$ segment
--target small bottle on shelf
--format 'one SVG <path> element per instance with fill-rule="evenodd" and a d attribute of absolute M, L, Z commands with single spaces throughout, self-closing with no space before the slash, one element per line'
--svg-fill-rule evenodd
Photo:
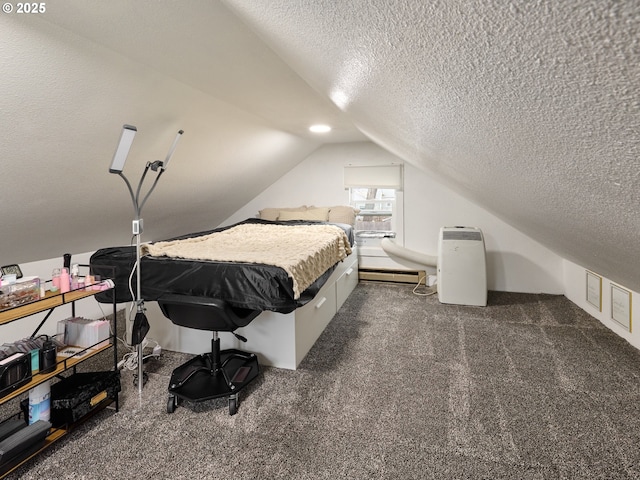
<path fill-rule="evenodd" d="M 60 289 L 60 278 L 61 270 L 58 268 L 54 268 L 52 274 L 52 287 L 53 285 L 52 291 L 55 291 Z"/>
<path fill-rule="evenodd" d="M 61 293 L 65 293 L 70 291 L 70 277 L 69 272 L 67 268 L 62 268 L 60 275 L 60 291 Z"/>
<path fill-rule="evenodd" d="M 75 290 L 79 288 L 79 265 L 77 264 L 73 264 L 71 268 L 70 286 L 71 290 Z"/>

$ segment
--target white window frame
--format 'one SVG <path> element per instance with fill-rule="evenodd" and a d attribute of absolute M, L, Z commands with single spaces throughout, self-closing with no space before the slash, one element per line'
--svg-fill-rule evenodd
<path fill-rule="evenodd" d="M 394 164 L 390 165 L 380 165 L 358 166 L 349 165 L 344 167 L 344 185 L 348 192 L 349 202 L 353 205 L 351 192 L 351 188 L 367 188 L 390 189 L 395 190 L 395 200 L 392 206 L 391 220 L 392 230 L 395 234 L 395 242 L 400 245 L 404 245 L 404 193 L 403 191 L 404 169 L 402 164 Z"/>

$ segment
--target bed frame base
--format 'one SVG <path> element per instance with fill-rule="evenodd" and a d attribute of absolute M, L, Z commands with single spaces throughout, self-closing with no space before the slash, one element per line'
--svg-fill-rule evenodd
<path fill-rule="evenodd" d="M 288 314 L 264 311 L 245 327 L 239 328 L 234 332 L 247 338 L 247 343 L 241 342 L 234 335 L 227 332 L 220 332 L 221 345 L 223 349 L 240 349 L 256 353 L 259 361 L 260 365 L 295 370 L 349 295 L 358 283 L 358 268 L 357 247 L 354 252 L 336 267 L 332 274 L 313 300 L 306 305 Z M 177 326 L 167 319 L 160 310 L 156 302 L 148 302 L 146 306 L 151 325 L 149 336 L 160 343 L 164 349 L 180 352 L 197 354 L 209 349 L 209 338 L 203 338 L 202 331 Z"/>
<path fill-rule="evenodd" d="M 338 265 L 328 280 L 312 301 L 288 314 L 284 314 L 267 311 L 263 312 L 248 325 L 236 331 L 248 339 L 246 343 L 242 344 L 242 348 L 254 352 L 258 355 L 261 365 L 296 370 L 306 355 L 331 321 L 346 299 L 358 283 L 358 271 L 357 256 L 353 254 Z M 239 341 L 227 335 L 222 338 L 224 347 L 237 348 L 241 346 Z"/>

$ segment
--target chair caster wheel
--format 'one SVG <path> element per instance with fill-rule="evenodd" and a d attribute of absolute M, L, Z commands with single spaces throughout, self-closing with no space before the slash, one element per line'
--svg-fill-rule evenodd
<path fill-rule="evenodd" d="M 231 416 L 236 414 L 237 413 L 238 405 L 238 400 L 237 396 L 230 396 L 229 399 L 229 415 Z"/>
<path fill-rule="evenodd" d="M 174 412 L 177 405 L 177 398 L 173 395 L 169 395 L 167 405 L 167 413 L 169 413 L 169 414 Z"/>

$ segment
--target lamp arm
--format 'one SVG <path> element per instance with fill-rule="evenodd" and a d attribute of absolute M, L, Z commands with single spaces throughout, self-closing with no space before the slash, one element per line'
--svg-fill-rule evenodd
<path fill-rule="evenodd" d="M 142 202 L 139 207 L 139 211 L 141 212 L 144 205 L 154 189 L 155 189 L 160 177 L 165 170 L 161 169 L 158 174 L 157 174 L 153 184 L 145 196 Z"/>
<path fill-rule="evenodd" d="M 147 163 L 138 184 L 135 196 L 135 203 L 137 207 L 138 216 L 139 215 L 140 215 L 142 209 L 139 202 L 141 189 L 146 176 L 149 169 L 150 165 L 151 164 Z"/>
<path fill-rule="evenodd" d="M 120 177 L 124 180 L 128 189 L 133 205 L 136 216 L 136 219 L 139 219 L 140 211 L 137 201 L 130 183 L 126 177 L 122 172 L 117 172 Z"/>

